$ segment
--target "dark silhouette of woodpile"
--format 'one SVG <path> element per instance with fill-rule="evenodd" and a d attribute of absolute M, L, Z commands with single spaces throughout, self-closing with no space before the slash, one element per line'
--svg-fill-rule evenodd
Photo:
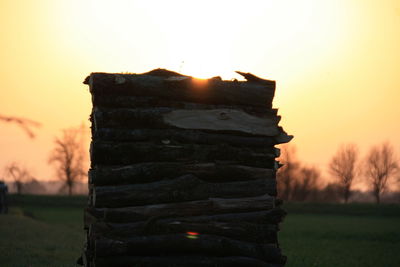
<path fill-rule="evenodd" d="M 89 174 L 89 202 L 85 214 L 85 226 L 87 238 L 82 259 L 85 266 L 282 266 L 285 262 L 277 241 L 278 225 L 285 215 L 276 196 L 276 171 L 280 164 L 275 160 L 280 151 L 273 145 L 288 142 L 293 137 L 286 134 L 278 125 L 280 118 L 272 105 L 276 82 L 262 79 L 248 73 L 241 73 L 248 81 L 224 81 L 218 77 L 202 80 L 161 69 L 143 74 L 120 74 L 92 73 L 84 82 L 90 86 L 93 105 L 91 117 L 92 124 L 91 167 Z"/>

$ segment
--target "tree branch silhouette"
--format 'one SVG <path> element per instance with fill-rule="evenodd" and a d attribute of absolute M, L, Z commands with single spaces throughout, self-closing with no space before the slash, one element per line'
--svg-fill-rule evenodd
<path fill-rule="evenodd" d="M 358 156 L 358 149 L 356 145 L 352 144 L 342 145 L 336 153 L 331 160 L 329 164 L 329 171 L 337 180 L 340 186 L 344 202 L 347 203 L 351 195 L 351 188 L 354 180 L 357 174 L 356 167 Z"/>
<path fill-rule="evenodd" d="M 19 164 L 15 162 L 11 162 L 13 163 L 8 164 L 5 168 L 6 175 L 10 177 L 14 180 L 15 186 L 16 186 L 17 194 L 21 194 L 25 183 L 30 179 L 32 179 L 32 177 L 27 169 L 23 167 Z"/>
<path fill-rule="evenodd" d="M 398 173 L 399 169 L 399 165 L 392 145 L 386 142 L 380 146 L 376 146 L 372 147 L 367 156 L 365 160 L 365 174 L 372 189 L 377 204 L 381 203 L 380 202 L 381 196 L 387 187 L 388 181 Z"/>
<path fill-rule="evenodd" d="M 23 129 L 30 138 L 34 138 L 35 136 L 34 131 L 33 133 L 32 127 L 38 128 L 42 125 L 41 124 L 35 121 L 28 119 L 24 118 L 20 118 L 11 116 L 5 116 L 0 114 L 0 121 L 3 121 L 9 123 L 14 123 L 16 124 Z"/>
<path fill-rule="evenodd" d="M 59 179 L 64 182 L 64 186 L 68 188 L 68 194 L 72 195 L 73 188 L 77 182 L 87 176 L 87 168 L 85 165 L 87 156 L 85 152 L 83 140 L 84 128 L 83 124 L 80 128 L 71 128 L 63 130 L 62 135 L 54 140 L 55 146 L 50 155 L 49 159 L 49 163 L 54 165 Z"/>

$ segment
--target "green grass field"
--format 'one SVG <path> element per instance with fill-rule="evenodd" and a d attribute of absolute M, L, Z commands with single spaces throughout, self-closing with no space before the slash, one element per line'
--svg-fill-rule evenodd
<path fill-rule="evenodd" d="M 78 258 L 84 242 L 83 229 L 83 208 L 86 201 L 86 197 L 40 196 L 10 196 L 11 207 L 8 215 L 0 215 L 0 266 L 75 266 L 76 259 Z"/>
<path fill-rule="evenodd" d="M 284 254 L 288 256 L 287 266 L 385 266 L 400 266 L 400 205 L 391 205 L 353 204 L 348 205 L 332 204 L 303 204 L 291 203 L 284 205 L 289 214 L 282 225 L 279 237 Z M 11 205 L 10 214 L 0 216 L 0 266 L 74 266 L 83 245 L 82 214 L 82 209 L 86 201 L 86 197 L 40 196 L 10 196 Z"/>
<path fill-rule="evenodd" d="M 336 267 L 345 266 L 400 266 L 400 205 L 388 205 L 354 204 L 346 205 L 334 204 L 287 204 L 286 209 L 289 213 L 281 228 L 279 239 L 285 254 L 289 257 L 287 266 L 332 266 Z"/>

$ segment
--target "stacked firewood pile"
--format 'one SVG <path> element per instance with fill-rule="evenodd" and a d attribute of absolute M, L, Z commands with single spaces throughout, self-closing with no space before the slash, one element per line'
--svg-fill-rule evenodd
<path fill-rule="evenodd" d="M 92 73 L 84 82 L 90 86 L 93 105 L 91 117 L 92 124 L 91 167 L 89 174 L 89 201 L 85 213 L 85 227 L 87 238 L 82 258 L 84 266 L 282 266 L 285 262 L 277 241 L 278 224 L 285 214 L 276 198 L 276 171 L 279 166 L 275 159 L 280 151 L 273 145 L 288 142 L 291 138 L 278 125 L 280 118 L 272 105 L 276 82 L 262 79 L 248 73 L 241 73 L 248 81 L 224 81 L 218 77 L 202 80 L 161 69 L 143 74 L 120 74 Z"/>

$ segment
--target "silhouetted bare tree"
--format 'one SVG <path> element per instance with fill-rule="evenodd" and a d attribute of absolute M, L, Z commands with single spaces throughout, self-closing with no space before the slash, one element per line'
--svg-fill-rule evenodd
<path fill-rule="evenodd" d="M 316 167 L 301 167 L 295 177 L 293 188 L 292 199 L 296 201 L 306 201 L 310 200 L 311 196 L 316 194 L 319 188 L 319 184 L 320 172 Z"/>
<path fill-rule="evenodd" d="M 342 145 L 338 150 L 331 160 L 329 164 L 329 170 L 332 175 L 336 178 L 341 191 L 344 202 L 347 203 L 350 197 L 351 193 L 351 187 L 357 173 L 356 170 L 356 165 L 358 158 L 359 153 L 356 145 L 352 144 L 348 144 L 346 145 Z"/>
<path fill-rule="evenodd" d="M 32 177 L 27 169 L 21 166 L 17 163 L 13 162 L 5 166 L 5 174 L 13 180 L 16 188 L 17 194 L 21 194 L 23 189 L 24 183 L 28 181 Z"/>
<path fill-rule="evenodd" d="M 84 147 L 84 126 L 76 128 L 71 128 L 63 130 L 62 135 L 55 139 L 55 146 L 50 155 L 49 159 L 49 163 L 54 164 L 59 179 L 64 181 L 64 185 L 68 188 L 68 194 L 72 195 L 73 188 L 76 183 L 84 178 L 87 174 L 86 162 L 87 156 Z"/>
<path fill-rule="evenodd" d="M 4 116 L 0 114 L 0 121 L 8 122 L 12 123 L 16 123 L 18 125 L 27 133 L 30 138 L 34 138 L 35 136 L 35 135 L 31 128 L 34 127 L 40 127 L 40 123 L 39 123 L 35 121 L 23 118 L 12 117 L 8 116 Z"/>
<path fill-rule="evenodd" d="M 367 180 L 372 188 L 373 194 L 376 200 L 376 203 L 380 203 L 381 194 L 384 192 L 387 186 L 389 179 L 395 175 L 399 169 L 399 167 L 394 151 L 393 147 L 390 143 L 386 142 L 379 146 L 375 146 L 371 148 L 366 158 L 365 163 L 365 174 L 368 180 Z"/>
<path fill-rule="evenodd" d="M 280 198 L 287 201 L 291 200 L 292 195 L 296 177 L 296 172 L 298 172 L 300 165 L 296 158 L 296 148 L 292 145 L 286 145 L 281 147 L 281 155 L 278 160 L 284 165 L 277 171 L 277 176 L 278 194 Z"/>

